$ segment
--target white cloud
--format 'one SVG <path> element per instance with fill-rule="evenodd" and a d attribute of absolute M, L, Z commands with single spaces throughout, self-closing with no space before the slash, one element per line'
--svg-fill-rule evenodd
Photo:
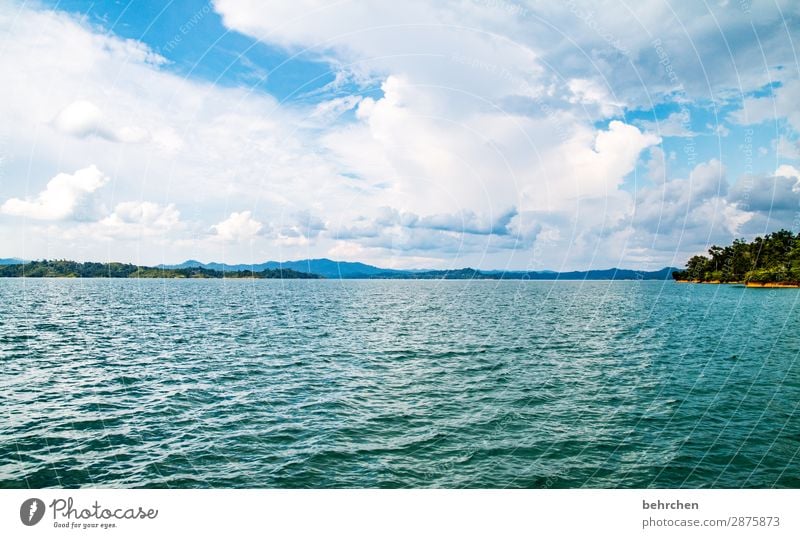
<path fill-rule="evenodd" d="M 293 50 L 306 48 L 339 59 L 351 69 L 382 76 L 401 73 L 418 83 L 448 85 L 489 97 L 508 94 L 524 82 L 535 83 L 543 72 L 553 73 L 556 80 L 603 78 L 615 100 L 646 107 L 679 84 L 690 97 L 717 98 L 721 92 L 755 90 L 781 76 L 777 70 L 765 66 L 795 66 L 792 43 L 783 22 L 798 17 L 798 5 L 791 0 L 756 0 L 745 14 L 739 5 L 717 6 L 700 3 L 667 4 L 660 0 L 644 0 L 634 4 L 598 6 L 593 0 L 572 0 L 566 3 L 537 0 L 520 2 L 517 9 L 504 9 L 505 3 L 409 0 L 403 3 L 311 0 L 298 1 L 216 0 L 213 4 L 229 28 Z M 666 55 L 670 72 L 655 51 L 655 40 Z M 483 77 L 470 76 L 468 66 L 481 66 Z M 753 31 L 737 31 L 745 21 Z M 464 61 L 448 62 L 447 58 L 459 58 Z"/>
<path fill-rule="evenodd" d="M 215 237 L 223 241 L 230 242 L 244 242 L 253 240 L 259 233 L 263 229 L 263 225 L 252 217 L 251 211 L 244 211 L 240 212 L 234 212 L 226 219 L 211 227 L 215 232 Z"/>
<path fill-rule="evenodd" d="M 67 14 L 23 7 L 0 11 L 0 30 L 6 37 L 0 67 L 6 78 L 0 89 L 0 110 L 10 142 L 8 175 L 20 180 L 4 183 L 3 213 L 88 218 L 83 206 L 97 204 L 93 192 L 75 193 L 75 206 L 26 197 L 23 187 L 58 170 L 76 170 L 91 162 L 114 175 L 112 212 L 91 212 L 94 226 L 80 229 L 99 236 L 137 240 L 145 257 L 159 241 L 170 241 L 170 256 L 207 257 L 219 252 L 221 240 L 232 261 L 312 256 L 333 250 L 385 261 L 403 253 L 415 260 L 503 265 L 514 257 L 527 266 L 533 244 L 546 236 L 549 246 L 536 262 L 558 268 L 617 262 L 629 241 L 641 250 L 652 239 L 650 218 L 663 208 L 665 221 L 678 230 L 682 208 L 699 235 L 704 229 L 700 219 L 713 214 L 720 228 L 733 229 L 742 217 L 724 193 L 722 166 L 697 167 L 690 180 L 671 180 L 672 165 L 657 146 L 661 136 L 689 136 L 688 120 L 673 114 L 658 125 L 623 123 L 621 108 L 646 110 L 665 100 L 724 99 L 762 87 L 769 80 L 790 75 L 762 67 L 793 62 L 775 3 L 755 6 L 746 20 L 736 6 L 671 5 L 655 0 L 601 10 L 582 0 L 562 4 L 534 0 L 511 10 L 493 2 L 361 2 L 218 0 L 214 5 L 228 27 L 294 52 L 329 63 L 337 79 L 324 89 L 287 106 L 257 88 L 222 87 L 170 73 L 161 58 L 139 42 L 122 39 Z M 625 183 L 646 150 L 652 187 L 641 199 L 626 190 Z M 797 100 L 787 79 L 778 91 L 779 114 L 790 115 Z M 747 32 L 733 32 L 727 44 L 718 32 L 739 27 L 744 20 L 760 33 L 762 49 Z M 209 217 L 240 207 L 258 207 L 258 221 L 246 210 L 213 225 Z M 652 42 L 659 39 L 678 81 L 670 81 Z M 780 0 L 777 5 L 789 17 L 797 16 L 797 5 Z M 360 233 L 343 242 L 335 238 L 341 229 Z M 161 204 L 122 202 L 117 200 L 159 200 Z M 684 93 L 674 96 L 675 83 L 685 84 Z M 386 220 L 381 207 L 401 217 Z M 598 116 L 614 120 L 598 129 Z M 750 104 L 764 113 L 764 101 Z"/>
<path fill-rule="evenodd" d="M 791 213 L 791 217 L 787 219 L 790 223 L 800 205 L 800 197 L 796 178 L 784 174 L 792 172 L 782 170 L 774 176 L 743 176 L 732 188 L 728 198 L 742 208 L 755 213 L 773 214 L 781 212 Z"/>
<path fill-rule="evenodd" d="M 28 199 L 11 198 L 4 203 L 0 209 L 5 214 L 43 220 L 65 220 L 69 219 L 84 220 L 96 213 L 96 209 L 92 203 L 92 194 L 106 184 L 109 179 L 94 165 L 76 171 L 74 174 L 61 173 L 52 178 L 47 184 L 44 190 L 34 198 Z"/>
<path fill-rule="evenodd" d="M 660 143 L 661 139 L 653 134 L 643 133 L 634 126 L 618 121 L 611 121 L 607 131 L 601 131 L 597 134 L 595 149 L 599 161 L 595 163 L 612 182 L 620 183 L 624 177 L 634 168 L 636 161 L 643 150 L 649 147 Z"/>
<path fill-rule="evenodd" d="M 112 140 L 115 140 L 115 136 L 103 123 L 101 110 L 89 101 L 75 101 L 59 112 L 53 122 L 54 127 L 60 131 L 74 136 L 83 137 L 93 135 Z"/>
<path fill-rule="evenodd" d="M 374 238 L 383 234 L 389 229 L 398 229 L 403 228 L 410 229 L 427 230 L 459 235 L 467 234 L 472 235 L 491 235 L 502 236 L 511 235 L 514 229 L 519 227 L 518 211 L 514 208 L 502 212 L 496 215 L 479 215 L 471 211 L 464 211 L 460 213 L 436 214 L 421 216 L 412 212 L 402 211 L 388 207 L 378 208 L 377 215 L 372 219 L 362 218 L 360 223 L 352 227 L 335 229 L 335 237 L 339 239 L 346 238 Z"/>
<path fill-rule="evenodd" d="M 98 107 L 89 101 L 80 100 L 72 103 L 59 112 L 53 121 L 53 126 L 60 132 L 81 138 L 95 136 L 113 142 L 127 142 L 134 143 L 144 141 L 148 136 L 147 131 L 141 128 L 128 126 L 116 128 L 109 124 Z"/>
<path fill-rule="evenodd" d="M 663 184 L 667 179 L 667 160 L 662 148 L 658 146 L 654 146 L 649 149 L 650 158 L 647 163 L 647 174 L 649 179 L 656 184 Z"/>
<path fill-rule="evenodd" d="M 776 152 L 779 159 L 783 158 L 786 159 L 800 159 L 800 142 L 790 140 L 785 136 L 779 136 L 775 145 Z"/>
<path fill-rule="evenodd" d="M 672 113 L 662 120 L 653 121 L 647 120 L 640 120 L 637 123 L 643 130 L 656 133 L 661 136 L 666 137 L 692 137 L 698 135 L 691 130 L 691 115 L 687 108 L 684 110 Z"/>
<path fill-rule="evenodd" d="M 784 177 L 800 179 L 800 170 L 793 166 L 785 164 L 778 166 L 774 176 L 779 176 Z"/>
<path fill-rule="evenodd" d="M 795 78 L 787 81 L 780 86 L 772 89 L 771 95 L 756 97 L 749 97 L 744 99 L 742 108 L 731 113 L 730 117 L 739 124 L 748 125 L 756 124 L 768 121 L 777 122 L 783 118 L 787 119 L 795 131 L 800 131 L 800 109 L 796 106 L 800 98 L 800 79 Z"/>
<path fill-rule="evenodd" d="M 361 96 L 350 95 L 350 96 L 340 97 L 318 103 L 310 114 L 310 120 L 322 124 L 329 123 L 339 118 L 342 114 L 355 108 L 362 100 Z"/>
<path fill-rule="evenodd" d="M 682 265 L 688 256 L 704 251 L 713 243 L 726 244 L 742 234 L 744 228 L 752 218 L 751 208 L 743 207 L 740 200 L 740 192 L 737 188 L 729 192 L 725 167 L 717 160 L 713 159 L 696 165 L 687 178 L 675 178 L 640 189 L 637 193 L 634 216 L 625 223 L 625 249 L 647 263 Z"/>
<path fill-rule="evenodd" d="M 420 0 L 410 0 L 402 3 L 386 2 L 367 4 L 349 1 L 336 3 L 315 0 L 270 2 L 218 0 L 213 4 L 228 27 L 263 40 L 292 49 L 307 48 L 318 54 L 337 58 L 336 67 L 344 65 L 358 78 L 369 79 L 376 75 L 382 79 L 391 74 L 405 74 L 418 83 L 439 83 L 453 87 L 466 86 L 478 95 L 500 95 L 526 79 L 526 75 L 539 69 L 532 49 L 522 41 L 493 31 L 508 25 L 513 26 L 519 20 L 517 13 L 487 9 L 479 3 L 469 3 L 447 0 L 434 4 Z M 484 65 L 502 75 L 478 78 L 474 76 L 474 65 Z"/>
<path fill-rule="evenodd" d="M 723 138 L 728 136 L 730 133 L 730 129 L 722 123 L 717 123 L 716 125 L 706 124 L 706 128 L 719 137 Z"/>
<path fill-rule="evenodd" d="M 603 199 L 612 205 L 623 202 L 628 195 L 619 189 L 627 175 L 634 171 L 638 159 L 642 151 L 661 142 L 659 137 L 651 133 L 643 133 L 635 126 L 615 120 L 609 123 L 608 130 L 581 128 L 569 139 L 544 153 L 541 157 L 541 165 L 537 171 L 537 182 L 523 188 L 524 202 L 520 209 L 549 210 L 574 210 L 576 201 L 584 198 Z M 601 219 L 605 216 L 601 214 L 595 216 Z"/>
<path fill-rule="evenodd" d="M 714 208 L 720 203 L 727 192 L 724 166 L 716 159 L 696 166 L 687 179 L 683 178 L 674 179 L 642 189 L 637 193 L 636 206 L 633 222 L 634 227 L 665 233 L 684 230 L 704 223 L 698 215 L 707 215 L 709 207 Z M 710 222 L 704 224 L 710 226 Z"/>
<path fill-rule="evenodd" d="M 572 94 L 568 102 L 579 104 L 588 107 L 596 106 L 603 117 L 612 117 L 620 113 L 623 109 L 623 104 L 612 97 L 609 92 L 608 88 L 603 86 L 592 80 L 576 78 L 568 81 L 567 85 L 569 90 Z"/>
<path fill-rule="evenodd" d="M 303 210 L 290 215 L 283 216 L 278 223 L 271 226 L 273 237 L 277 238 L 281 245 L 307 245 L 327 229 L 327 225 L 324 220 L 307 210 Z"/>
<path fill-rule="evenodd" d="M 0 88 L 0 114 L 4 118 L 5 154 L 11 157 L 4 165 L 4 176 L 19 178 L 14 182 L 3 182 L 3 195 L 12 199 L 3 214 L 24 212 L 50 218 L 69 212 L 65 210 L 45 210 L 22 189 L 53 170 L 81 168 L 93 161 L 100 170 L 113 171 L 114 189 L 104 191 L 104 199 L 112 208 L 114 200 L 160 200 L 189 216 L 181 241 L 184 249 L 172 251 L 175 256 L 199 257 L 218 249 L 203 232 L 214 223 L 207 218 L 227 206 L 261 204 L 265 220 L 278 221 L 286 212 L 297 212 L 321 203 L 335 213 L 348 202 L 339 200 L 339 167 L 324 158 L 313 136 L 303 129 L 302 121 L 311 111 L 279 106 L 275 98 L 260 92 L 215 86 L 175 75 L 160 68 L 160 60 L 139 43 L 123 40 L 63 13 L 21 7 L 10 10 L 0 9 L 0 30 L 5 36 L 0 68 L 7 76 Z M 154 235 L 145 233 L 139 244 L 145 260 L 156 253 Z M 110 212 L 94 211 L 89 216 L 76 209 L 74 218 L 98 220 Z M 235 257 L 250 253 L 231 244 L 226 253 Z M 36 232 L 30 228 L 25 245 L 35 245 Z M 7 239 L 5 250 L 18 252 L 21 248 Z M 49 205 L 71 205 L 70 198 Z M 65 248 L 61 255 L 69 257 L 66 243 L 53 248 Z M 109 146 L 109 141 L 139 142 Z M 96 250 L 97 257 L 105 257 L 107 250 Z M 193 236 L 206 238 L 192 241 Z"/>
<path fill-rule="evenodd" d="M 106 237 L 127 238 L 160 237 L 179 228 L 181 224 L 179 212 L 172 203 L 164 206 L 152 202 L 144 201 L 142 202 L 123 202 L 116 205 L 114 211 L 108 216 L 97 222 L 93 227 L 92 232 Z"/>

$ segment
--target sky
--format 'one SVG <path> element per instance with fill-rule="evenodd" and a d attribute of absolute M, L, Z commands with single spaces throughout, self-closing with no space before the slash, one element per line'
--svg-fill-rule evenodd
<path fill-rule="evenodd" d="M 795 37 L 800 36 L 800 2 L 789 0 L 673 0 L 543 1 L 467 0 L 417 1 L 218 0 L 0 1 L 0 257 L 117 261 L 149 265 L 187 260 L 245 263 L 325 257 L 395 268 L 453 268 L 566 270 L 617 267 L 648 269 L 683 265 L 688 257 L 740 237 L 747 239 L 783 228 L 800 231 L 800 73 Z"/>

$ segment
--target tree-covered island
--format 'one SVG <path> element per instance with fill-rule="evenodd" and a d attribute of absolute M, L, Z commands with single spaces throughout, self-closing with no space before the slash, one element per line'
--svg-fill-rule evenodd
<path fill-rule="evenodd" d="M 699 255 L 691 257 L 687 262 L 685 270 L 673 272 L 673 278 L 680 282 L 725 283 L 743 283 L 750 287 L 800 287 L 800 233 L 796 235 L 786 230 L 781 230 L 762 237 L 756 237 L 751 243 L 741 239 L 734 240 L 732 244 L 726 247 L 712 246 L 708 251 L 709 257 Z"/>
<path fill-rule="evenodd" d="M 263 279 L 312 279 L 321 278 L 319 275 L 301 272 L 290 269 L 265 269 L 261 271 L 240 270 L 236 271 L 222 271 L 198 267 L 173 269 L 154 267 L 147 267 L 121 263 L 78 262 L 65 260 L 44 260 L 8 265 L 0 265 L 0 277 L 33 277 L 102 278 L 215 278 L 238 279 L 244 278 Z"/>

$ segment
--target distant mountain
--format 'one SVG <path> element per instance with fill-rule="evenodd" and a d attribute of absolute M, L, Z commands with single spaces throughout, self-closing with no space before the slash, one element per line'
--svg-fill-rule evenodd
<path fill-rule="evenodd" d="M 213 262 L 205 264 L 196 260 L 188 260 L 178 265 L 160 265 L 159 268 L 172 269 L 201 268 L 222 271 L 239 271 L 250 270 L 258 272 L 267 269 L 290 269 L 296 271 L 318 275 L 328 278 L 371 278 L 381 274 L 407 273 L 406 272 L 380 268 L 358 262 L 343 262 L 335 261 L 325 258 L 281 262 L 271 261 L 255 264 L 228 264 Z"/>
<path fill-rule="evenodd" d="M 556 272 L 531 272 L 527 274 L 529 279 L 550 280 L 665 280 L 672 279 L 672 273 L 680 269 L 673 267 L 666 267 L 656 271 L 642 271 L 625 269 L 613 268 L 602 270 L 575 271 L 558 273 Z"/>
<path fill-rule="evenodd" d="M 309 274 L 285 268 L 267 269 L 256 271 L 247 270 L 239 271 L 220 271 L 201 267 L 165 268 L 148 267 L 122 263 L 77 262 L 66 260 L 44 260 L 40 261 L 32 261 L 21 264 L 0 265 L 0 277 L 35 277 L 100 278 L 211 278 L 286 279 L 317 279 L 318 275 Z"/>
<path fill-rule="evenodd" d="M 25 263 L 25 260 L 24 260 L 17 258 L 0 258 L 0 266 L 7 265 L 17 265 Z"/>
<path fill-rule="evenodd" d="M 604 270 L 574 271 L 561 273 L 550 271 L 481 271 L 470 268 L 447 270 L 405 271 L 394 271 L 390 273 L 378 273 L 366 278 L 403 279 L 465 279 L 488 280 L 565 280 L 569 281 L 590 280 L 668 280 L 672 279 L 672 273 L 679 269 L 667 267 L 656 271 L 642 271 L 612 268 Z"/>
<path fill-rule="evenodd" d="M 179 269 L 200 268 L 224 272 L 237 271 L 262 271 L 268 269 L 286 269 L 318 275 L 330 279 L 457 279 L 508 280 L 667 280 L 672 278 L 672 272 L 679 269 L 672 267 L 666 267 L 657 271 L 643 271 L 615 268 L 600 270 L 557 272 L 547 270 L 537 271 L 482 271 L 470 268 L 443 270 L 430 270 L 422 269 L 406 270 L 386 269 L 358 262 L 343 262 L 323 258 L 280 262 L 272 261 L 256 264 L 237 264 L 233 265 L 213 262 L 205 264 L 196 260 L 189 260 L 177 265 L 160 265 L 165 269 Z"/>
<path fill-rule="evenodd" d="M 279 263 L 277 262 L 267 262 L 273 264 L 270 268 L 275 268 L 280 267 L 292 269 L 296 271 L 307 272 L 320 275 L 326 278 L 367 278 L 384 273 L 395 273 L 396 271 L 389 269 L 384 269 L 358 262 L 345 262 L 335 261 L 325 258 L 320 259 L 316 259 L 292 261 Z"/>

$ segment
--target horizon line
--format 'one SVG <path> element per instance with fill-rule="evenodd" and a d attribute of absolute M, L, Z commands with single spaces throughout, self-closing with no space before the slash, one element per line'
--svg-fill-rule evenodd
<path fill-rule="evenodd" d="M 316 261 L 326 261 L 337 264 L 360 264 L 386 271 L 420 272 L 425 271 L 455 271 L 468 269 L 486 273 L 553 273 L 557 274 L 575 272 L 605 271 L 616 270 L 642 272 L 657 272 L 666 269 L 674 269 L 681 270 L 679 266 L 665 265 L 655 269 L 644 269 L 615 266 L 600 268 L 556 270 L 550 269 L 484 269 L 468 266 L 441 268 L 422 267 L 412 268 L 402 268 L 384 267 L 360 261 L 336 260 L 327 257 L 313 258 L 305 258 L 285 261 L 269 260 L 254 263 L 248 262 L 235 263 L 214 261 L 204 262 L 194 258 L 190 258 L 181 262 L 169 263 L 163 262 L 153 265 L 141 264 L 134 262 L 112 261 L 94 261 L 86 260 L 82 261 L 63 258 L 48 258 L 28 259 L 13 256 L 1 258 L 1 260 L 17 260 L 22 263 L 49 261 L 69 261 L 77 263 L 100 263 L 105 264 L 116 263 L 133 265 L 138 267 L 167 268 L 181 265 L 188 262 L 195 262 L 202 265 L 245 266 L 254 266 L 274 263 L 280 265 Z"/>

